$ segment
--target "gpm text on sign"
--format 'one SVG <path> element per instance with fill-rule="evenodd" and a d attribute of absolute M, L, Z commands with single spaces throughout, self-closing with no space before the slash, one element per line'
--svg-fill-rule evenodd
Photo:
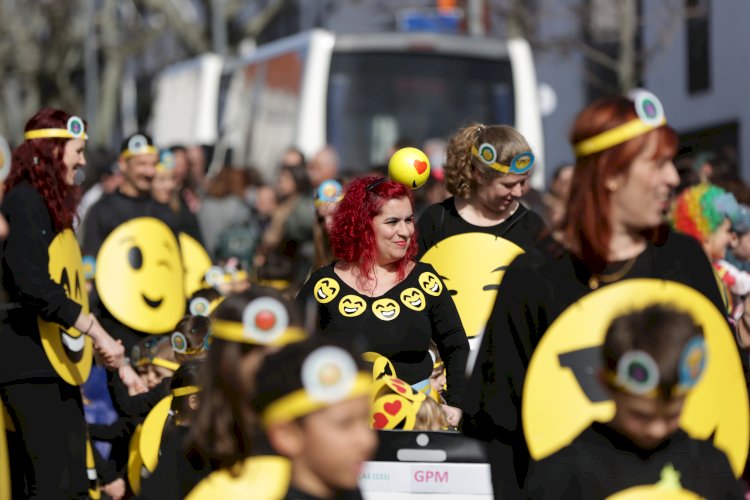
<path fill-rule="evenodd" d="M 447 471 L 416 470 L 414 473 L 414 480 L 418 483 L 449 483 L 449 472 Z"/>

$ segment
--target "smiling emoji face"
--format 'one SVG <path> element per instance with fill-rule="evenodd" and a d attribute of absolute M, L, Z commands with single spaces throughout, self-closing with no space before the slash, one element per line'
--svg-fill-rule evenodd
<path fill-rule="evenodd" d="M 315 298 L 319 303 L 325 304 L 332 301 L 338 294 L 340 290 L 340 286 L 335 279 L 329 278 L 321 278 L 315 285 L 313 290 Z"/>
<path fill-rule="evenodd" d="M 372 305 L 372 311 L 376 318 L 386 321 L 390 321 L 398 317 L 400 310 L 400 306 L 395 300 L 388 298 L 384 298 L 375 301 Z"/>
<path fill-rule="evenodd" d="M 176 238 L 166 224 L 154 218 L 142 217 L 121 224 L 105 240 L 98 254 L 95 279 L 97 290 L 102 301 L 113 316 L 124 325 L 139 331 L 151 334 L 158 334 L 170 331 L 185 313 L 184 277 L 180 252 Z"/>
<path fill-rule="evenodd" d="M 442 283 L 438 277 L 434 274 L 430 272 L 424 272 L 420 274 L 418 281 L 422 289 L 427 293 L 434 296 L 439 296 L 442 291 L 443 287 Z"/>
<path fill-rule="evenodd" d="M 360 315 L 366 310 L 366 305 L 364 300 L 356 295 L 345 295 L 339 303 L 339 312 L 345 317 L 355 317 Z"/>
<path fill-rule="evenodd" d="M 407 307 L 415 311 L 420 311 L 424 310 L 425 306 L 425 299 L 424 295 L 421 291 L 414 287 L 410 287 L 402 291 L 400 295 L 400 299 L 403 304 Z"/>
<path fill-rule="evenodd" d="M 195 292 L 202 287 L 202 281 L 205 274 L 211 267 L 211 260 L 206 251 L 200 243 L 191 236 L 185 233 L 179 233 L 179 239 L 184 271 L 185 295 L 189 297 Z"/>
<path fill-rule="evenodd" d="M 486 233 L 466 233 L 449 237 L 439 242 L 428 250 L 421 260 L 432 265 L 439 273 L 450 293 L 458 311 L 467 336 L 471 338 L 480 334 L 484 329 L 495 301 L 500 283 L 508 266 L 524 250 L 508 240 Z M 420 276 L 420 284 L 425 288 L 425 283 Z"/>
<path fill-rule="evenodd" d="M 72 326 L 67 329 L 56 323 L 47 322 L 39 318 L 38 325 L 43 347 L 50 362 L 57 373 L 70 385 L 80 385 L 87 380 L 92 364 L 92 343 L 90 337 L 84 335 Z M 74 233 L 67 228 L 54 238 L 49 247 L 49 271 L 51 279 L 63 287 L 67 296 L 82 306 L 82 312 L 87 315 L 89 311 L 88 297 L 80 250 Z"/>

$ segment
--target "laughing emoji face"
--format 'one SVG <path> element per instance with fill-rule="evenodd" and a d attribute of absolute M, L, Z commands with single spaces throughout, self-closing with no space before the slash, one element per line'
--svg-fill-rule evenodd
<path fill-rule="evenodd" d="M 403 304 L 407 307 L 415 311 L 420 311 L 424 310 L 425 306 L 425 299 L 424 295 L 421 291 L 414 287 L 410 287 L 402 291 L 400 295 L 400 299 Z"/>
<path fill-rule="evenodd" d="M 325 304 L 332 301 L 336 297 L 340 290 L 340 286 L 337 281 L 331 278 L 321 278 L 315 285 L 313 290 L 315 298 L 319 303 Z"/>
<path fill-rule="evenodd" d="M 154 218 L 140 217 L 121 224 L 106 238 L 98 254 L 95 278 L 97 291 L 104 305 L 119 322 L 133 329 L 150 334 L 160 334 L 171 330 L 185 313 L 184 277 L 179 245 L 173 233 L 166 224 Z"/>
<path fill-rule="evenodd" d="M 80 385 L 87 380 L 92 364 L 92 343 L 90 338 L 73 327 L 65 328 L 57 323 L 47 322 L 39 318 L 38 325 L 43 347 L 48 358 L 55 371 L 70 385 Z M 66 229 L 55 237 L 49 247 L 49 271 L 51 279 L 63 287 L 68 297 L 82 306 L 82 312 L 87 315 L 89 311 L 88 297 L 80 250 L 74 234 L 71 230 Z"/>
<path fill-rule="evenodd" d="M 418 281 L 420 285 L 425 292 L 431 295 L 435 296 L 439 296 L 442 291 L 443 287 L 442 283 L 438 277 L 434 274 L 430 272 L 424 272 L 420 274 Z"/>
<path fill-rule="evenodd" d="M 202 281 L 205 274 L 211 267 L 211 259 L 201 244 L 191 236 L 186 233 L 179 233 L 179 240 L 184 271 L 184 279 L 185 293 L 188 297 L 202 287 Z"/>
<path fill-rule="evenodd" d="M 365 301 L 360 297 L 356 295 L 347 295 L 343 297 L 339 303 L 339 312 L 345 317 L 355 317 L 361 315 L 365 311 L 366 307 Z"/>
<path fill-rule="evenodd" d="M 372 311 L 376 318 L 386 321 L 390 321 L 398 317 L 400 310 L 400 306 L 395 300 L 388 298 L 384 298 L 375 301 L 372 306 Z"/>

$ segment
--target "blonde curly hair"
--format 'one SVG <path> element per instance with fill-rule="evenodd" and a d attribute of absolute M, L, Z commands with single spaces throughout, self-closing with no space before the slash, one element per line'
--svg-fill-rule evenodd
<path fill-rule="evenodd" d="M 472 154 L 472 146 L 478 147 L 484 143 L 489 143 L 494 147 L 497 153 L 496 162 L 507 165 L 518 154 L 530 151 L 530 147 L 524 137 L 515 128 L 504 125 L 497 125 L 485 126 L 476 122 L 457 131 L 451 138 L 446 153 L 446 161 L 444 165 L 446 188 L 452 194 L 466 200 L 479 183 L 473 169 L 476 169 L 486 177 L 499 177 L 507 175 L 490 168 Z"/>

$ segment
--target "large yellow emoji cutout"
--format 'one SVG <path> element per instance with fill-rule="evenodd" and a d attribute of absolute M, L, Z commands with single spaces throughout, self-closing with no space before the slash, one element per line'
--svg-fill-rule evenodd
<path fill-rule="evenodd" d="M 468 337 L 472 338 L 483 332 L 495 301 L 500 283 L 508 266 L 524 250 L 508 240 L 486 233 L 466 233 L 449 237 L 437 243 L 427 251 L 421 260 L 432 265 L 439 273 L 451 294 Z"/>
<path fill-rule="evenodd" d="M 388 298 L 382 298 L 372 303 L 372 311 L 376 318 L 386 321 L 390 321 L 397 318 L 400 312 L 400 306 L 395 300 Z"/>
<path fill-rule="evenodd" d="M 184 272 L 184 279 L 185 295 L 189 297 L 203 286 L 202 283 L 205 273 L 211 268 L 212 264 L 211 260 L 206 250 L 198 241 L 188 234 L 181 232 L 179 235 L 179 240 Z"/>
<path fill-rule="evenodd" d="M 65 328 L 57 323 L 47 322 L 38 317 L 38 325 L 43 348 L 53 368 L 70 385 L 81 385 L 87 380 L 91 369 L 93 347 L 91 339 L 73 327 Z M 55 236 L 48 249 L 49 257 L 49 271 L 51 279 L 62 286 L 70 299 L 82 305 L 82 313 L 88 314 L 89 306 L 81 255 L 79 246 L 72 230 L 66 229 Z"/>
<path fill-rule="evenodd" d="M 185 313 L 184 279 L 181 255 L 177 239 L 167 225 L 154 218 L 142 217 L 120 224 L 106 239 L 98 252 L 95 279 L 99 297 L 112 315 L 121 323 L 136 330 L 151 334 L 159 334 L 171 331 Z"/>
<path fill-rule="evenodd" d="M 340 290 L 340 286 L 336 280 L 331 278 L 322 278 L 316 282 L 313 290 L 315 298 L 318 302 L 324 304 L 332 301 L 338 294 Z"/>
<path fill-rule="evenodd" d="M 355 317 L 361 315 L 366 309 L 366 304 L 363 298 L 356 295 L 351 294 L 343 297 L 342 298 L 339 303 L 339 312 L 345 317 Z"/>
<path fill-rule="evenodd" d="M 614 417 L 614 404 L 597 380 L 601 365 L 601 347 L 609 324 L 618 315 L 656 303 L 666 304 L 691 314 L 704 331 L 707 349 L 707 364 L 702 377 L 687 396 L 679 425 L 693 438 L 710 440 L 726 454 L 735 473 L 741 475 L 747 458 L 750 421 L 747 393 L 741 363 L 734 338 L 723 315 L 700 293 L 682 284 L 657 279 L 632 279 L 608 286 L 587 295 L 566 309 L 545 332 L 531 359 L 523 388 L 522 409 L 523 428 L 531 456 L 536 460 L 543 459 L 568 444 L 594 421 L 607 422 Z"/>
<path fill-rule="evenodd" d="M 5 410 L 0 400 L 0 500 L 11 500 L 10 476 L 9 467 L 9 462 L 7 450 L 5 422 Z"/>

